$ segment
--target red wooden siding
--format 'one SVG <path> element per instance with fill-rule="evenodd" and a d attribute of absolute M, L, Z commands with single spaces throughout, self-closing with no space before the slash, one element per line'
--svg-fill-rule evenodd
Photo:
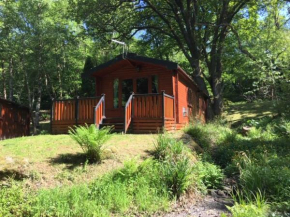
<path fill-rule="evenodd" d="M 30 132 L 30 116 L 29 109 L 25 107 L 22 107 L 14 103 L 4 100 L 0 100 L 0 140 L 3 139 L 13 138 L 15 137 L 28 136 Z"/>
<path fill-rule="evenodd" d="M 151 79 L 152 75 L 158 75 L 158 90 L 159 94 L 163 89 L 166 94 L 173 95 L 172 78 L 172 71 L 166 69 L 162 67 L 146 64 L 141 65 L 140 71 L 137 71 L 135 67 L 127 63 L 127 65 L 122 65 L 121 68 L 117 69 L 114 71 L 108 73 L 101 78 L 101 82 L 97 82 L 98 87 L 96 87 L 97 91 L 97 95 L 104 93 L 106 94 L 106 115 L 109 117 L 122 117 L 124 114 L 124 110 L 121 106 L 121 88 L 122 80 L 127 79 L 133 79 L 134 84 L 137 78 L 148 78 L 149 87 L 151 87 L 150 85 L 152 80 Z M 113 108 L 113 102 L 114 94 L 113 83 L 115 79 L 119 79 L 119 108 Z M 151 88 L 148 88 L 148 92 L 151 93 Z M 136 94 L 136 90 L 132 90 L 135 92 Z M 99 79 L 99 77 L 96 78 Z"/>
<path fill-rule="evenodd" d="M 179 76 L 178 83 L 178 107 L 179 123 L 188 123 L 191 119 L 200 118 L 204 123 L 206 119 L 205 115 L 206 107 L 206 101 L 202 95 L 202 94 L 198 93 L 196 86 L 194 85 L 190 82 L 186 81 L 183 77 Z M 185 107 L 186 114 L 183 114 L 184 109 Z"/>

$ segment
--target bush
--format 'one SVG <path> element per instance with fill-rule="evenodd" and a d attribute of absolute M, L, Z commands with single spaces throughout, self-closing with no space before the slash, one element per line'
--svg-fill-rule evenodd
<path fill-rule="evenodd" d="M 224 176 L 222 170 L 217 166 L 213 164 L 206 162 L 199 161 L 194 165 L 193 170 L 194 173 L 197 174 L 199 180 L 201 180 L 202 184 L 203 185 L 208 189 L 218 189 L 222 188 Z M 203 187 L 202 186 L 198 186 L 201 187 L 203 190 Z"/>
<path fill-rule="evenodd" d="M 170 144 L 175 141 L 167 135 L 169 134 L 158 134 L 158 136 L 156 142 L 154 143 L 154 147 L 153 154 L 154 158 L 158 160 L 164 160 L 168 153 Z"/>
<path fill-rule="evenodd" d="M 264 217 L 268 216 L 269 210 L 269 206 L 266 202 L 260 191 L 259 191 L 255 194 L 249 195 L 252 193 L 248 193 L 244 194 L 237 191 L 237 195 L 233 196 L 234 202 L 235 200 L 234 206 L 230 207 L 226 206 L 232 214 L 233 217 L 254 217 L 252 216 L 259 217 Z"/>
<path fill-rule="evenodd" d="M 178 199 L 182 194 L 186 192 L 193 183 L 193 179 L 192 166 L 189 161 L 190 160 L 186 157 L 182 157 L 175 161 L 176 160 L 171 160 L 169 159 L 161 164 L 161 173 L 164 180 L 169 190 L 173 196 L 177 196 Z"/>
<path fill-rule="evenodd" d="M 75 140 L 81 147 L 86 155 L 89 162 L 101 162 L 102 158 L 102 148 L 104 143 L 111 137 L 110 132 L 111 132 L 111 128 L 107 128 L 97 129 L 94 124 L 90 126 L 86 125 L 84 126 L 75 127 L 75 129 L 70 128 L 72 129 L 69 130 L 69 134 L 73 140 Z"/>
<path fill-rule="evenodd" d="M 290 157 L 282 158 L 277 157 L 277 155 L 270 155 L 266 153 L 260 154 L 254 157 L 250 157 L 243 153 L 237 161 L 240 171 L 240 184 L 245 192 L 263 192 L 270 202 L 273 202 L 273 205 L 279 210 L 286 211 L 290 212 L 290 167 L 289 169 L 290 161 Z"/>
<path fill-rule="evenodd" d="M 290 187 L 290 157 L 289 122 L 285 117 L 271 118 L 266 118 L 249 120 L 246 124 L 252 126 L 252 128 L 247 135 L 238 134 L 236 130 L 227 128 L 223 125 L 218 126 L 217 122 L 202 126 L 198 125 L 190 126 L 188 132 L 192 134 L 197 141 L 200 142 L 205 141 L 210 142 L 209 148 L 206 149 L 205 155 L 208 156 L 210 154 L 214 163 L 225 169 L 225 173 L 230 177 L 237 179 L 238 185 L 242 190 L 243 194 L 250 192 L 256 194 L 261 191 L 269 203 L 272 209 L 282 213 L 285 212 L 290 213 Z M 238 212 L 233 216 L 264 216 L 263 209 L 251 201 L 256 201 L 252 195 L 250 200 L 243 204 L 239 202 L 233 207 L 233 212 Z M 202 162 L 198 162 L 195 169 L 206 173 L 207 168 L 211 168 L 210 165 L 203 167 Z M 240 211 L 245 214 L 236 214 Z M 195 138 L 201 136 L 205 138 Z M 215 169 L 210 169 L 210 171 L 215 171 Z M 210 156 L 204 159 L 210 159 Z"/>
<path fill-rule="evenodd" d="M 172 138 L 170 138 L 168 134 L 159 134 L 155 147 L 154 153 L 154 157 L 159 161 L 160 168 L 160 172 L 162 179 L 165 183 L 172 197 L 176 196 L 178 198 L 184 193 L 193 185 L 194 181 L 194 177 L 192 171 L 193 162 L 191 161 L 191 157 L 189 149 L 184 145 L 182 141 L 178 141 Z"/>

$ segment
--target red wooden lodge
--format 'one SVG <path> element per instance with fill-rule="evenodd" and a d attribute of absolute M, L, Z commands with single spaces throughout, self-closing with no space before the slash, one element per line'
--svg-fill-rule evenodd
<path fill-rule="evenodd" d="M 24 136 L 28 136 L 30 132 L 30 113 L 28 108 L 23 106 L 21 106 L 13 102 L 6 100 L 0 98 L 0 140 L 11 138 Z"/>
<path fill-rule="evenodd" d="M 199 90 L 194 82 L 189 76 L 177 63 L 140 56 L 130 53 L 125 56 L 120 55 L 110 61 L 98 66 L 83 74 L 83 76 L 88 76 L 96 79 L 96 97 L 92 98 L 83 98 L 67 100 L 57 100 L 53 102 L 51 123 L 52 129 L 52 133 L 67 133 L 69 127 L 74 125 L 93 124 L 97 127 L 108 126 L 114 126 L 116 131 L 139 133 L 152 133 L 157 132 L 162 129 L 171 130 L 180 129 L 192 119 L 198 118 L 202 121 L 206 121 L 207 100 L 208 96 Z"/>

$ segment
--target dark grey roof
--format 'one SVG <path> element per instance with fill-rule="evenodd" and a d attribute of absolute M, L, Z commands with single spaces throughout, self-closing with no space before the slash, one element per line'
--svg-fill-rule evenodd
<path fill-rule="evenodd" d="M 127 53 L 129 54 L 125 55 L 125 59 L 130 60 L 144 62 L 153 64 L 163 66 L 170 70 L 173 70 L 178 68 L 178 64 L 174 62 L 152 58 L 141 56 L 136 55 L 138 54 L 132 53 Z M 92 74 L 96 72 L 112 65 L 118 62 L 123 60 L 123 54 L 117 56 L 113 59 L 96 67 L 93 68 L 82 74 L 82 77 L 88 77 L 92 75 Z"/>

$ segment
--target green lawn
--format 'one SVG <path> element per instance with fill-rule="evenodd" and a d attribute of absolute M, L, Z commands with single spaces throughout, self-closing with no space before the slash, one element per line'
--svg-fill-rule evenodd
<path fill-rule="evenodd" d="M 122 166 L 124 161 L 135 157 L 142 160 L 148 157 L 153 147 L 154 140 L 157 135 L 126 135 L 116 134 L 105 144 L 106 154 L 109 157 L 100 164 L 85 164 L 85 159 L 81 148 L 67 135 L 43 135 L 19 138 L 0 141 L 0 182 L 5 181 L 8 176 L 13 176 L 24 181 L 33 188 L 48 188 L 57 186 L 88 182 L 109 171 L 113 170 Z"/>

